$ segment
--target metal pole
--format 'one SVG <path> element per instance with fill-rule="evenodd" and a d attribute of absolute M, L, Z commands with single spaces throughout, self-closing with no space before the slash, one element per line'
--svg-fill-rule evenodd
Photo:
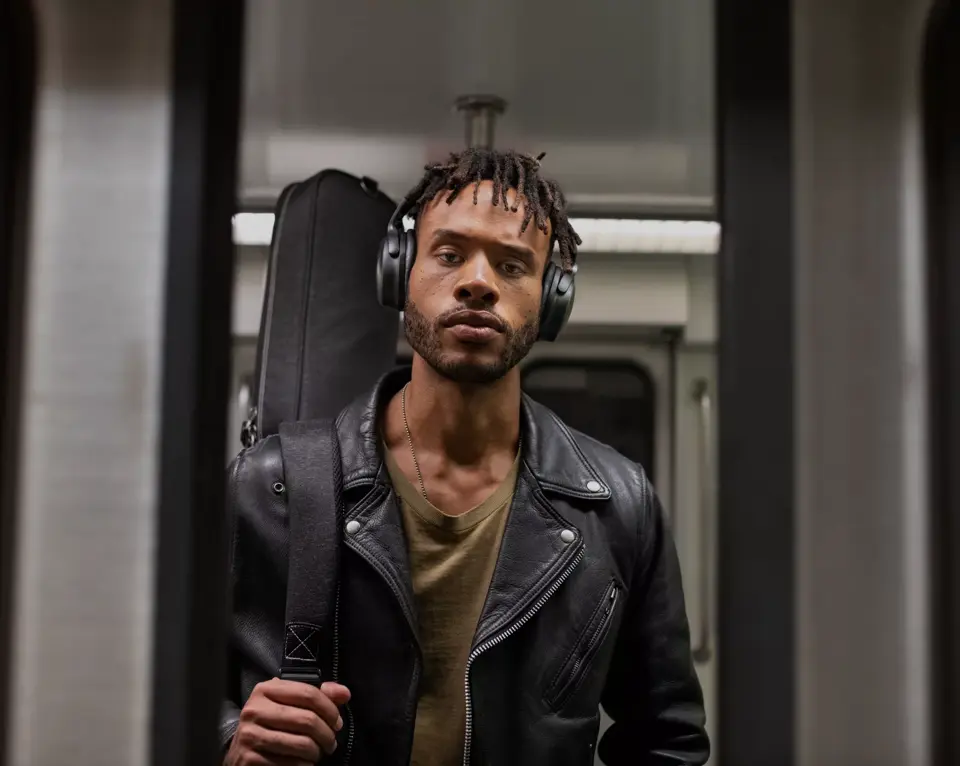
<path fill-rule="evenodd" d="M 466 122 L 465 138 L 468 147 L 492 149 L 494 144 L 496 118 L 506 110 L 507 102 L 503 99 L 493 95 L 469 95 L 458 98 L 455 104 L 457 110 L 465 114 Z"/>

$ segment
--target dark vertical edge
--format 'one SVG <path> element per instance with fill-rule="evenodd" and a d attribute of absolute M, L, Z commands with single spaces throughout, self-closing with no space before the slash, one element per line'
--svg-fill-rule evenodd
<path fill-rule="evenodd" d="M 15 546 L 17 535 L 16 503 L 18 491 L 27 265 L 27 257 L 37 65 L 36 29 L 34 10 L 29 0 L 0 3 L 0 103 L 5 107 L 0 122 L 0 500 L 0 763 L 5 761 L 8 742 L 7 729 L 10 713 L 11 655 L 12 648 Z"/>
<path fill-rule="evenodd" d="M 793 190 L 792 155 L 792 12 L 790 0 L 718 0 L 716 7 L 718 202 L 724 240 L 718 263 L 719 341 L 718 382 L 719 452 L 718 568 L 718 762 L 740 766 L 789 766 L 795 762 L 795 534 Z"/>
<path fill-rule="evenodd" d="M 226 558 L 223 448 L 227 426 L 231 351 L 231 313 L 234 258 L 231 219 L 235 211 L 241 95 L 245 3 L 241 0 L 173 0 L 173 83 L 171 165 L 169 188 L 161 408 L 155 608 L 151 761 L 155 766 L 209 766 L 218 762 L 217 726 L 224 678 L 226 635 Z"/>
<path fill-rule="evenodd" d="M 960 398 L 960 187 L 960 2 L 936 2 L 928 21 L 922 72 L 926 196 L 930 413 L 930 477 L 933 560 L 932 592 L 933 642 L 933 763 L 960 763 L 960 730 L 956 725 L 956 713 L 960 704 L 960 509 Z"/>
<path fill-rule="evenodd" d="M 681 331 L 667 330 L 664 334 L 668 352 L 668 369 L 669 389 L 667 394 L 669 411 L 669 431 L 671 435 L 670 453 L 668 457 L 669 473 L 668 480 L 670 492 L 672 512 L 670 518 L 670 522 L 676 534 L 676 521 L 675 510 L 678 506 L 678 438 L 680 415 L 678 404 L 680 395 L 678 390 L 679 380 L 678 348 L 682 339 Z M 657 426 L 654 422 L 654 433 L 657 433 Z M 651 470 L 650 476 L 657 476 Z M 654 413 L 658 412 L 655 406 Z"/>

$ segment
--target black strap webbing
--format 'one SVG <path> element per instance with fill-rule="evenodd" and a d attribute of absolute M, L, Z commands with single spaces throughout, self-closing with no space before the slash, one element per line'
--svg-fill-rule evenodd
<path fill-rule="evenodd" d="M 334 423 L 330 421 L 282 423 L 279 430 L 286 486 L 289 521 L 289 563 L 283 655 L 280 678 L 319 685 L 324 678 L 320 665 L 321 654 L 333 638 L 337 584 L 339 571 L 339 528 L 342 473 L 339 444 Z"/>

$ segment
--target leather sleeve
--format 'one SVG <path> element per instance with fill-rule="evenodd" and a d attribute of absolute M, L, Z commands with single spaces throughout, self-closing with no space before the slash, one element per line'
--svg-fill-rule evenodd
<path fill-rule="evenodd" d="M 646 477 L 642 476 L 637 498 L 641 505 L 637 558 L 622 623 L 602 700 L 603 707 L 614 722 L 601 739 L 598 749 L 599 758 L 608 766 L 701 766 L 709 759 L 710 745 L 706 731 L 703 695 L 691 655 L 690 636 L 677 551 L 660 502 Z"/>
<path fill-rule="evenodd" d="M 278 437 L 270 436 L 241 453 L 231 464 L 228 474 L 227 498 L 229 525 L 232 541 L 230 559 L 230 612 L 226 687 L 220 722 L 220 737 L 224 755 L 238 726 L 240 711 L 256 684 L 277 676 L 281 662 L 287 571 L 288 530 L 286 505 L 274 485 L 284 482 Z"/>

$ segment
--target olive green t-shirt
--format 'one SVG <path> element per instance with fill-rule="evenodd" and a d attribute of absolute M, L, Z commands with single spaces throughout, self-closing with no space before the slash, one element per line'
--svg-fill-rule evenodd
<path fill-rule="evenodd" d="M 499 488 L 481 504 L 459 516 L 447 515 L 426 500 L 418 488 L 405 477 L 388 451 L 384 448 L 385 460 L 392 484 L 399 497 L 407 541 L 423 659 L 411 762 L 411 766 L 459 766 L 463 756 L 466 709 L 464 678 L 468 656 L 499 552 L 502 536 L 517 478 L 518 460 Z"/>

